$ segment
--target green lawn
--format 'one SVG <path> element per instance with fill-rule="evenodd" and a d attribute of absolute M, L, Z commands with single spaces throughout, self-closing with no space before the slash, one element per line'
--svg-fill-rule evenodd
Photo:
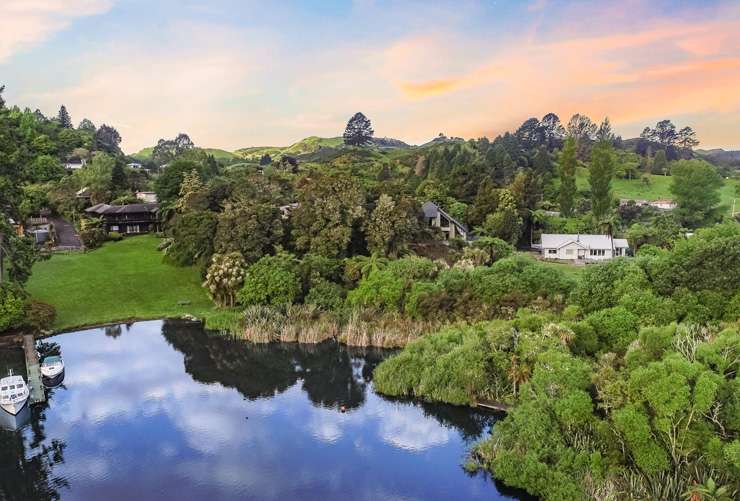
<path fill-rule="evenodd" d="M 614 179 L 612 183 L 612 188 L 615 198 L 622 199 L 641 199 L 645 200 L 668 199 L 673 199 L 670 188 L 672 178 L 669 176 L 650 175 L 650 185 L 644 184 L 641 179 Z M 730 179 L 725 181 L 720 191 L 721 204 L 729 216 L 732 205 L 733 198 L 737 198 L 740 205 L 740 197 L 736 193 L 736 187 L 739 183 L 735 180 Z M 579 168 L 576 181 L 579 190 L 589 190 L 588 177 L 588 171 L 584 168 Z"/>
<path fill-rule="evenodd" d="M 554 269 L 560 270 L 566 275 L 572 278 L 577 279 L 579 278 L 586 267 L 582 265 L 576 265 L 568 263 L 562 262 L 557 262 L 543 260 L 539 262 L 548 267 Z"/>
<path fill-rule="evenodd" d="M 34 298 L 54 305 L 57 309 L 56 330 L 64 330 L 84 326 L 131 319 L 148 319 L 181 316 L 187 314 L 201 317 L 214 310 L 213 305 L 202 287 L 199 274 L 194 268 L 181 268 L 162 263 L 162 253 L 156 250 L 160 240 L 153 236 L 145 235 L 108 243 L 101 248 L 88 253 L 74 253 L 54 256 L 49 260 L 37 263 L 34 267 L 32 276 L 28 284 L 28 290 Z"/>

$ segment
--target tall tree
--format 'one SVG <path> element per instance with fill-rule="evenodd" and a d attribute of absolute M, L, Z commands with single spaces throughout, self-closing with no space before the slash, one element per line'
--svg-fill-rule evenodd
<path fill-rule="evenodd" d="M 160 139 L 152 152 L 152 160 L 159 166 L 167 164 L 171 162 L 184 153 L 195 148 L 195 145 L 188 135 L 184 133 L 180 133 L 173 139 Z"/>
<path fill-rule="evenodd" d="M 695 228 L 704 224 L 715 218 L 717 214 L 717 207 L 720 201 L 719 190 L 723 183 L 720 175 L 713 166 L 701 160 L 681 160 L 674 163 L 672 170 L 672 183 L 670 188 L 677 205 L 676 211 L 684 224 L 689 227 Z"/>
<path fill-rule="evenodd" d="M 224 253 L 237 251 L 250 263 L 257 262 L 263 255 L 273 254 L 283 238 L 283 222 L 279 208 L 274 203 L 257 200 L 253 197 L 240 196 L 227 204 L 218 216 L 218 223 L 214 243 L 215 252 Z"/>
<path fill-rule="evenodd" d="M 563 127 L 559 118 L 555 113 L 547 113 L 542 119 L 539 124 L 541 139 L 541 144 L 545 146 L 550 151 L 561 146 L 566 133 L 565 128 Z"/>
<path fill-rule="evenodd" d="M 615 169 L 615 161 L 613 148 L 610 142 L 603 140 L 598 142 L 592 151 L 592 158 L 589 167 L 589 182 L 591 189 L 592 213 L 596 220 L 601 220 L 607 215 L 612 205 L 611 184 Z"/>
<path fill-rule="evenodd" d="M 126 189 L 128 184 L 128 180 L 123 163 L 121 161 L 117 161 L 113 167 L 111 173 L 111 180 L 112 192 L 119 192 Z"/>
<path fill-rule="evenodd" d="M 549 176 L 552 172 L 553 166 L 551 157 L 548 151 L 547 147 L 543 146 L 538 149 L 536 154 L 533 160 L 533 168 L 536 174 L 541 177 L 545 177 Z"/>
<path fill-rule="evenodd" d="M 58 114 L 58 122 L 62 128 L 69 129 L 73 128 L 72 120 L 65 106 L 61 104 Z"/>
<path fill-rule="evenodd" d="M 403 199 L 397 203 L 388 194 L 383 194 L 379 198 L 375 208 L 368 219 L 365 230 L 368 247 L 371 252 L 395 258 L 413 236 L 417 221 L 416 214 L 416 206 L 411 199 Z"/>
<path fill-rule="evenodd" d="M 615 138 L 609 118 L 605 117 L 598 129 L 596 133 L 596 139 L 599 141 L 607 141 L 611 143 Z"/>
<path fill-rule="evenodd" d="M 372 128 L 370 120 L 362 113 L 358 112 L 349 119 L 343 136 L 345 144 L 352 146 L 365 146 L 371 142 L 374 132 Z"/>
<path fill-rule="evenodd" d="M 78 128 L 78 130 L 83 130 L 88 132 L 95 133 L 96 129 L 96 127 L 92 121 L 86 118 L 85 118 L 79 123 Z"/>
<path fill-rule="evenodd" d="M 111 126 L 104 124 L 95 132 L 93 143 L 94 150 L 102 151 L 114 155 L 118 155 L 122 153 L 120 147 L 121 137 L 117 130 Z"/>
<path fill-rule="evenodd" d="M 651 165 L 651 173 L 659 175 L 668 175 L 668 163 L 665 151 L 661 149 L 656 152 Z"/>
<path fill-rule="evenodd" d="M 695 147 L 699 145 L 699 142 L 694 131 L 691 127 L 687 126 L 678 131 L 677 144 L 682 148 L 690 150 Z"/>
<path fill-rule="evenodd" d="M 567 132 L 568 136 L 573 138 L 577 141 L 592 141 L 597 131 L 597 127 L 588 116 L 576 113 L 570 119 L 567 126 Z"/>
<path fill-rule="evenodd" d="M 577 165 L 576 150 L 576 141 L 574 137 L 570 136 L 566 140 L 559 156 L 559 170 L 560 180 L 559 201 L 561 214 L 566 217 L 572 216 L 576 191 L 576 169 Z"/>

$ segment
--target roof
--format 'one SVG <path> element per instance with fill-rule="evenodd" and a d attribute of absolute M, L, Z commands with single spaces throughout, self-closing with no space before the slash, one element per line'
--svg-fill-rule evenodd
<path fill-rule="evenodd" d="M 102 204 L 97 204 L 85 210 L 85 212 L 103 215 L 104 214 L 120 214 L 143 213 L 153 213 L 158 211 L 159 207 L 157 203 L 130 204 L 126 205 L 111 205 L 100 203 Z"/>
<path fill-rule="evenodd" d="M 452 223 L 461 228 L 466 232 L 468 231 L 467 226 L 457 220 L 446 212 L 434 202 L 428 201 L 422 205 L 422 210 L 425 218 L 436 218 L 439 212 L 443 215 L 452 222 Z"/>
<path fill-rule="evenodd" d="M 621 239 L 613 238 L 608 235 L 572 234 L 542 234 L 542 248 L 546 248 L 550 249 L 562 247 L 570 243 L 575 243 L 585 249 L 603 249 L 622 248 L 628 248 L 629 246 L 626 239 Z"/>

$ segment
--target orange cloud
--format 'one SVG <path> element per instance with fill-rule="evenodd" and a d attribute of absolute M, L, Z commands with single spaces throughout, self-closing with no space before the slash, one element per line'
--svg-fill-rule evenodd
<path fill-rule="evenodd" d="M 462 80 L 445 79 L 441 80 L 434 80 L 416 83 L 404 82 L 400 83 L 402 90 L 410 97 L 418 98 L 442 94 L 452 90 L 460 86 Z"/>

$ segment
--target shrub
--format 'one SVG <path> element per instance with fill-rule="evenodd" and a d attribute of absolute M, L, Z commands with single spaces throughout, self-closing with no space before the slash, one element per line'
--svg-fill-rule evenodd
<path fill-rule="evenodd" d="M 368 277 L 361 280 L 357 288 L 349 292 L 347 299 L 348 303 L 354 307 L 368 307 L 391 311 L 399 311 L 401 307 L 406 286 L 406 279 L 387 269 L 377 271 L 372 271 Z"/>
<path fill-rule="evenodd" d="M 112 241 L 119 241 L 123 239 L 123 236 L 118 232 L 112 231 L 110 232 L 109 232 L 107 236 L 107 240 Z"/>
<path fill-rule="evenodd" d="M 280 253 L 274 256 L 264 256 L 247 269 L 243 287 L 237 296 L 238 302 L 243 305 L 273 305 L 290 304 L 297 300 L 301 293 L 301 283 L 297 268 L 297 263 L 294 257 L 287 253 Z"/>
<path fill-rule="evenodd" d="M 623 307 L 618 307 L 610 308 L 597 311 L 586 317 L 586 321 L 592 326 L 598 337 L 600 351 L 611 351 L 623 354 L 627 349 L 630 343 L 636 339 L 639 326 L 638 317 Z"/>
<path fill-rule="evenodd" d="M 37 330 L 50 330 L 56 317 L 56 310 L 52 305 L 36 300 L 30 300 L 26 305 L 25 310 L 26 324 L 30 327 Z"/>
<path fill-rule="evenodd" d="M 84 246 L 88 249 L 94 249 L 102 245 L 106 238 L 106 233 L 103 224 L 102 219 L 97 218 L 95 219 L 84 218 L 80 222 L 79 236 Z"/>
<path fill-rule="evenodd" d="M 305 298 L 304 302 L 307 304 L 315 305 L 324 310 L 329 311 L 340 309 L 344 303 L 344 289 L 338 284 L 323 279 L 319 279 L 314 282 L 313 286 L 309 291 Z"/>
<path fill-rule="evenodd" d="M 395 275 L 406 279 L 413 280 L 432 279 L 436 277 L 439 271 L 439 265 L 433 261 L 427 258 L 415 256 L 410 256 L 389 262 L 386 268 L 388 272 Z"/>
<path fill-rule="evenodd" d="M 6 283 L 0 286 L 0 332 L 19 326 L 23 322 L 25 313 L 25 296 L 22 290 L 18 287 Z"/>

